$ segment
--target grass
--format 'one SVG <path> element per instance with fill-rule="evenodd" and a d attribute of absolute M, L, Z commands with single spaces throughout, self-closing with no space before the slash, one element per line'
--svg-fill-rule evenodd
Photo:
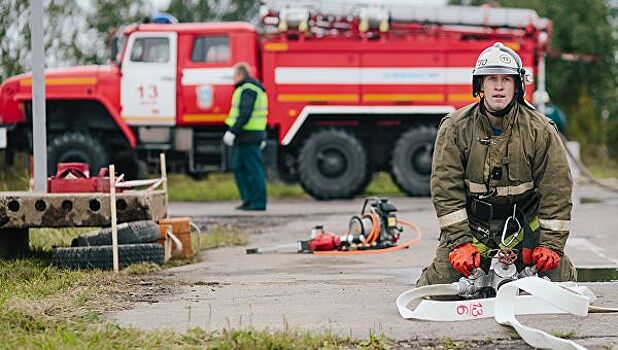
<path fill-rule="evenodd" d="M 570 331 L 556 331 L 551 334 L 559 338 L 568 339 L 573 339 L 577 337 L 576 332 L 572 330 Z"/>
<path fill-rule="evenodd" d="M 405 195 L 397 186 L 392 180 L 389 174 L 382 172 L 375 174 L 375 175 L 372 181 L 366 189 L 363 195 L 370 196 L 403 196 Z"/>
<path fill-rule="evenodd" d="M 231 225 L 212 225 L 206 230 L 202 229 L 201 235 L 194 231 L 191 234 L 191 244 L 193 252 L 230 246 L 242 246 L 248 244 L 248 235 L 243 231 Z M 201 260 L 197 254 L 188 258 L 181 258 L 173 259 L 167 262 L 164 267 L 176 267 L 199 262 Z M 161 269 L 158 265 L 146 264 L 143 266 L 135 266 L 129 267 L 133 273 L 144 273 L 155 272 Z"/>
<path fill-rule="evenodd" d="M 528 348 L 523 341 L 501 341 L 491 338 L 486 338 L 482 340 L 454 340 L 449 337 L 443 337 L 436 340 L 430 340 L 432 339 L 414 341 L 410 340 L 404 342 L 400 342 L 400 344 L 409 346 L 403 348 L 418 348 L 428 350 L 452 350 L 485 349 L 496 348 L 494 349 L 521 348 Z"/>
<path fill-rule="evenodd" d="M 209 175 L 205 180 L 195 180 L 186 175 L 178 174 L 171 174 L 168 179 L 170 200 L 175 201 L 201 201 L 205 200 L 214 201 L 232 200 L 240 198 L 233 176 L 225 173 L 215 173 Z M 304 192 L 299 185 L 290 185 L 279 182 L 269 182 L 267 185 L 267 191 L 270 198 L 296 198 L 305 196 Z"/>
<path fill-rule="evenodd" d="M 0 164 L 2 165 L 2 169 L 0 169 L 0 191 L 8 191 L 27 190 L 29 186 L 29 172 L 25 166 L 19 166 L 17 165 L 10 168 L 4 167 L 4 161 L 3 157 L 0 157 Z M 22 161 L 18 163 L 23 164 Z"/>
<path fill-rule="evenodd" d="M 158 272 L 162 270 L 163 268 L 157 264 L 150 262 L 144 262 L 130 265 L 123 269 L 123 273 L 128 275 L 133 276 L 145 275 Z"/>
<path fill-rule="evenodd" d="M 60 229 L 50 228 L 39 228 L 35 229 L 30 229 L 30 243 L 32 250 L 49 251 L 55 246 L 61 247 L 62 246 L 71 246 L 71 241 L 80 234 L 99 229 L 97 228 L 64 228 Z"/>
<path fill-rule="evenodd" d="M 50 265 L 52 246 L 68 245 L 73 237 L 88 229 L 64 229 L 60 230 L 41 229 L 33 231 L 31 238 L 33 255 L 27 259 L 0 261 L 0 349 L 159 349 L 163 348 L 186 349 L 327 349 L 365 349 L 370 350 L 389 349 L 391 342 L 381 336 L 373 335 L 364 340 L 356 340 L 327 333 L 320 334 L 290 329 L 273 332 L 248 329 L 228 329 L 211 333 L 197 327 L 183 334 L 167 330 L 161 331 L 147 331 L 120 327 L 103 319 L 102 313 L 129 307 L 132 301 L 153 298 L 153 288 L 171 289 L 180 282 L 162 279 L 149 273 L 160 271 L 162 267 L 150 264 L 139 264 L 128 267 L 118 274 L 109 271 L 93 270 L 63 270 Z M 247 237 L 243 232 L 230 226 L 212 226 L 203 237 L 200 247 L 207 249 L 246 243 Z"/>
<path fill-rule="evenodd" d="M 127 349 L 131 348 L 150 349 L 170 348 L 187 349 L 335 349 L 354 347 L 360 349 L 387 349 L 388 341 L 378 336 L 362 342 L 329 334 L 319 334 L 290 330 L 276 332 L 258 331 L 249 329 L 214 332 L 209 333 L 201 329 L 192 329 L 185 334 L 169 331 L 145 331 L 120 327 L 102 320 L 101 312 L 125 307 L 126 302 L 118 302 L 133 293 L 139 293 L 139 284 L 127 273 L 116 275 L 110 272 L 96 271 L 69 271 L 47 266 L 45 260 L 33 259 L 10 262 L 0 262 L 0 275 L 3 281 L 2 293 L 0 297 L 0 329 L 1 349 Z"/>
<path fill-rule="evenodd" d="M 598 161 L 588 167 L 590 171 L 594 177 L 605 179 L 608 178 L 618 178 L 618 162 L 612 161 Z"/>
<path fill-rule="evenodd" d="M 613 159 L 603 154 L 606 152 L 599 151 L 591 153 L 587 155 L 582 155 L 584 164 L 595 178 L 601 179 L 618 178 L 618 159 Z"/>
<path fill-rule="evenodd" d="M 169 186 L 170 200 L 175 201 L 219 201 L 236 200 L 240 198 L 234 179 L 232 174 L 217 173 L 209 175 L 208 179 L 200 180 L 195 180 L 186 175 L 178 174 L 174 174 L 169 177 Z M 402 196 L 404 195 L 393 182 L 388 174 L 384 173 L 379 173 L 374 176 L 373 180 L 366 189 L 363 195 L 368 196 Z M 288 198 L 309 198 L 299 184 L 288 184 L 276 181 L 267 183 L 267 190 L 269 198 L 273 199 Z"/>
<path fill-rule="evenodd" d="M 61 325 L 53 328 L 46 333 L 37 335 L 30 338 L 14 337 L 16 341 L 10 342 L 19 348 L 64 349 L 127 349 L 131 348 L 140 349 L 215 349 L 219 350 L 236 349 L 348 349 L 352 346 L 359 349 L 389 349 L 385 347 L 367 347 L 359 345 L 355 346 L 355 342 L 348 339 L 336 337 L 332 335 L 317 335 L 299 331 L 277 332 L 273 333 L 250 330 L 228 330 L 218 333 L 208 333 L 200 329 L 193 329 L 184 334 L 176 333 L 172 331 L 144 332 L 138 330 L 121 328 L 110 324 L 91 326 L 81 323 L 74 326 Z"/>
<path fill-rule="evenodd" d="M 243 231 L 231 225 L 214 225 L 206 230 L 199 238 L 197 233 L 192 233 L 192 243 L 196 243 L 194 246 L 197 247 L 197 242 L 199 242 L 200 250 L 212 249 L 229 246 L 242 245 L 246 245 L 248 242 L 248 235 Z"/>

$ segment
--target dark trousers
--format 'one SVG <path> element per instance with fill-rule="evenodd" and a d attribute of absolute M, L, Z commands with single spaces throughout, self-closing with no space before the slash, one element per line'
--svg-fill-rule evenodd
<path fill-rule="evenodd" d="M 252 208 L 266 208 L 267 195 L 266 190 L 265 170 L 262 162 L 261 151 L 258 145 L 236 145 L 233 149 L 232 163 L 231 165 L 239 192 L 244 206 Z"/>

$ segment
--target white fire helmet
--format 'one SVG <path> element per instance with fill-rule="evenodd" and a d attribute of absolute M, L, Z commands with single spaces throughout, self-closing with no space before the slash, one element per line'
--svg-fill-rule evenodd
<path fill-rule="evenodd" d="M 505 74 L 514 75 L 517 98 L 522 100 L 525 93 L 525 83 L 531 81 L 531 77 L 524 68 L 520 57 L 515 51 L 499 42 L 498 42 L 482 51 L 477 60 L 473 73 L 473 97 L 478 96 L 481 91 L 482 81 L 482 76 L 486 75 Z"/>

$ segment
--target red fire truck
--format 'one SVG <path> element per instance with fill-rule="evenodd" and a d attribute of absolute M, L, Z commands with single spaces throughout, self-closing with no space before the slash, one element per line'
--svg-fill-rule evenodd
<path fill-rule="evenodd" d="M 228 157 L 221 140 L 233 90 L 232 65 L 242 61 L 248 63 L 254 75 L 264 83 L 269 97 L 268 135 L 270 140 L 264 153 L 283 179 L 300 182 L 308 193 L 319 199 L 346 198 L 362 192 L 376 171 L 388 171 L 400 188 L 413 197 L 428 195 L 431 160 L 437 125 L 444 114 L 475 101 L 471 93 L 471 72 L 480 51 L 498 40 L 516 50 L 522 58 L 528 71 L 538 74 L 552 24 L 531 10 L 519 9 L 464 7 L 414 7 L 401 4 L 363 5 L 361 1 L 281 1 L 266 1 L 261 11 L 260 30 L 247 23 L 136 24 L 126 27 L 121 33 L 118 53 L 109 65 L 76 67 L 46 71 L 46 88 L 49 171 L 53 173 L 57 162 L 80 161 L 89 162 L 94 170 L 112 161 L 128 175 L 136 176 L 139 164 L 156 162 L 160 151 L 167 153 L 173 169 L 186 171 L 195 176 L 227 167 Z M 0 138 L 11 153 L 31 148 L 31 75 L 24 74 L 5 79 L 0 88 Z M 532 97 L 533 87 L 527 86 L 527 98 Z"/>

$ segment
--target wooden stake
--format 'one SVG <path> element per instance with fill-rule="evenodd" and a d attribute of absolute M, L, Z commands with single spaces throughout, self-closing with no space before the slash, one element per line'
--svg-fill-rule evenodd
<path fill-rule="evenodd" d="M 165 203 L 164 201 L 165 206 L 166 218 L 170 217 L 169 216 L 168 209 L 168 185 L 167 181 L 166 162 L 165 154 L 160 152 L 161 178 L 162 180 L 163 189 L 165 194 Z"/>
<path fill-rule="evenodd" d="M 115 182 L 115 168 L 113 164 L 109 166 L 110 190 L 110 202 L 111 218 L 112 240 L 112 249 L 113 267 L 113 271 L 117 273 L 119 272 L 118 240 L 117 223 L 116 199 Z"/>
<path fill-rule="evenodd" d="M 172 240 L 170 236 L 170 234 L 173 230 L 172 225 L 166 225 L 165 243 L 164 246 L 164 261 L 166 262 L 170 260 L 172 255 Z"/>

